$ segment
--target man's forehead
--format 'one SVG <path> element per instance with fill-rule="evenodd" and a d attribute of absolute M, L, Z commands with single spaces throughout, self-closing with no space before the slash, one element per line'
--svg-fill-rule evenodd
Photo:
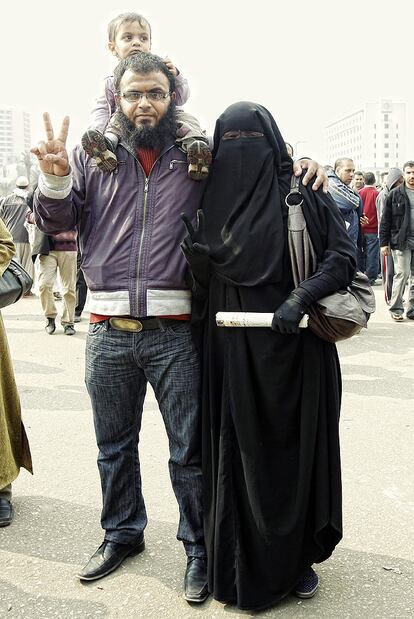
<path fill-rule="evenodd" d="M 414 166 L 407 166 L 404 171 L 405 174 L 414 172 Z"/>
<path fill-rule="evenodd" d="M 123 74 L 120 83 L 121 90 L 134 87 L 135 90 L 140 90 L 141 88 L 145 88 L 145 90 L 151 90 L 156 88 L 160 88 L 167 91 L 169 90 L 169 81 L 166 75 L 161 72 L 155 71 L 148 73 L 143 73 L 135 72 L 129 69 Z"/>

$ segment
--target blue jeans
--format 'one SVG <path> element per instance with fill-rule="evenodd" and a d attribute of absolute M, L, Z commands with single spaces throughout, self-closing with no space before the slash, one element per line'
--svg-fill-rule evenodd
<path fill-rule="evenodd" d="M 365 272 L 368 278 L 371 282 L 375 281 L 378 276 L 380 268 L 380 252 L 379 239 L 377 233 L 365 233 L 363 236 L 364 245 L 365 261 Z"/>
<path fill-rule="evenodd" d="M 99 450 L 98 463 L 103 495 L 102 526 L 105 530 L 105 539 L 121 543 L 130 543 L 139 539 L 147 523 L 146 510 L 142 493 L 138 445 L 145 394 L 148 380 L 153 387 L 168 436 L 170 453 L 169 466 L 170 477 L 179 507 L 180 517 L 177 538 L 183 542 L 188 556 L 205 556 L 202 507 L 201 439 L 200 412 L 200 367 L 198 355 L 192 342 L 190 327 L 187 322 L 178 322 L 163 328 L 135 333 L 115 330 L 106 321 L 90 325 L 86 348 L 86 384 L 92 403 L 96 437 Z"/>

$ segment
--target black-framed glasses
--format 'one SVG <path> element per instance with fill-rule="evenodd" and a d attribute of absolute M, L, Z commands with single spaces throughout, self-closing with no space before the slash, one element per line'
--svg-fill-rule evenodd
<path fill-rule="evenodd" d="M 129 103 L 136 103 L 140 101 L 144 97 L 151 102 L 158 102 L 169 97 L 171 94 L 170 92 L 166 93 L 161 92 L 157 91 L 144 92 L 134 91 L 128 91 L 124 93 L 120 93 L 120 96 L 125 99 Z"/>

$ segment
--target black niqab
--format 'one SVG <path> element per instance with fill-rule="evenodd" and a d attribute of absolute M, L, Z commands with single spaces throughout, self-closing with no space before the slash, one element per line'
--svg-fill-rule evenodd
<path fill-rule="evenodd" d="M 252 286 L 280 281 L 285 244 L 283 220 L 284 199 L 289 191 L 292 168 L 292 163 L 279 130 L 271 114 L 263 106 L 250 102 L 239 102 L 229 107 L 218 119 L 214 135 L 214 162 L 208 186 L 204 198 L 203 207 L 208 213 L 206 224 L 206 234 L 210 249 L 212 267 L 223 280 L 236 285 Z M 272 253 L 256 251 L 260 248 L 272 247 Z M 235 135 L 233 139 L 226 136 L 229 132 Z M 261 138 L 251 134 L 261 134 Z"/>

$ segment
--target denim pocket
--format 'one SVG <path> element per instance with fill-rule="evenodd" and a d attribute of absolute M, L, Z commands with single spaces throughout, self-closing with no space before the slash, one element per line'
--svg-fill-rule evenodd
<path fill-rule="evenodd" d="M 174 336 L 185 338 L 191 335 L 191 330 L 189 321 L 177 321 L 176 323 L 169 325 L 165 331 L 166 333 L 176 335 Z"/>

